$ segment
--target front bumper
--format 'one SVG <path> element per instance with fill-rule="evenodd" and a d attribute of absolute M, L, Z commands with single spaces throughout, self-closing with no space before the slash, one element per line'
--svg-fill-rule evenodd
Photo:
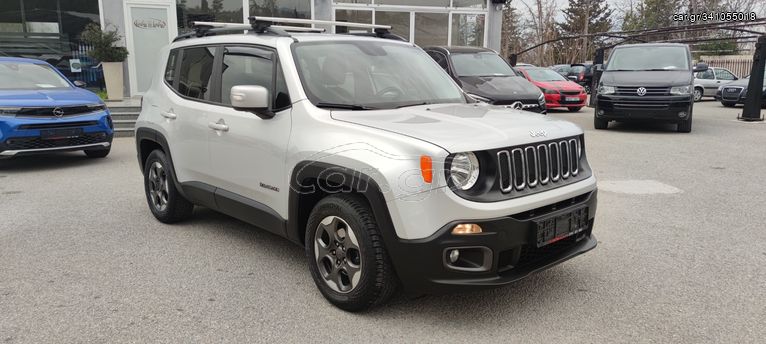
<path fill-rule="evenodd" d="M 596 191 L 591 191 L 573 198 L 521 213 L 496 218 L 479 220 L 453 221 L 428 238 L 412 240 L 392 239 L 387 240 L 386 245 L 398 275 L 408 294 L 435 294 L 505 285 L 523 278 L 535 272 L 546 269 L 595 248 L 597 243 L 595 237 L 591 234 L 596 210 Z M 569 213 L 575 210 L 586 209 L 580 211 L 588 217 L 580 220 L 587 224 L 581 232 L 556 242 L 537 248 L 536 221 Z M 472 268 L 462 269 L 448 263 L 449 252 L 453 249 L 460 249 L 464 252 L 475 253 L 474 258 L 480 255 L 485 255 L 480 260 L 483 264 L 478 264 Z M 457 223 L 477 223 L 483 228 L 483 233 L 474 235 L 452 235 L 451 230 Z"/>
<path fill-rule="evenodd" d="M 616 96 L 598 95 L 596 113 L 596 118 L 611 120 L 646 120 L 669 121 L 675 122 L 686 119 L 691 113 L 693 102 L 691 95 L 669 96 Z M 686 117 L 679 117 L 679 112 L 686 112 Z"/>
<path fill-rule="evenodd" d="M 60 119 L 46 118 L 30 118 L 0 117 L 0 158 L 54 152 L 88 150 L 110 149 L 114 132 L 110 115 L 106 110 L 97 113 Z M 76 134 L 58 137 L 52 136 L 43 137 L 43 132 L 50 130 L 77 130 Z"/>
<path fill-rule="evenodd" d="M 571 95 L 561 94 L 563 95 L 553 94 L 545 94 L 546 104 L 546 108 L 573 107 L 582 107 L 586 106 L 587 94 L 583 94 Z M 578 101 L 567 101 L 566 98 L 578 98 Z"/>

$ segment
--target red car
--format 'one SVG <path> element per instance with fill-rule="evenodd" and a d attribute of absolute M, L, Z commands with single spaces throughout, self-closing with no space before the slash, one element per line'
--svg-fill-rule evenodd
<path fill-rule="evenodd" d="M 567 79 L 552 69 L 539 67 L 528 67 L 516 67 L 516 70 L 528 80 L 541 89 L 544 94 L 547 109 L 565 107 L 571 112 L 576 112 L 586 105 L 587 95 L 583 87 L 574 82 Z"/>

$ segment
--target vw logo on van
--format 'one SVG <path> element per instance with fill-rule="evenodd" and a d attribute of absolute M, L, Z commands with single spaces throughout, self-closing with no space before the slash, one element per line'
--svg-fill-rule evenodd
<path fill-rule="evenodd" d="M 646 88 L 642 87 L 639 87 L 636 92 L 638 96 L 642 96 L 646 95 L 647 91 Z"/>

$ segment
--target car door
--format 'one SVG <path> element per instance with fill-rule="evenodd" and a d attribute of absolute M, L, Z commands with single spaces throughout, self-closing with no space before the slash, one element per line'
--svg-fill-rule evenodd
<path fill-rule="evenodd" d="M 707 70 L 702 72 L 698 72 L 695 80 L 695 84 L 701 85 L 704 89 L 703 96 L 714 96 L 719 84 L 715 78 L 714 68 L 710 68 Z"/>
<path fill-rule="evenodd" d="M 291 129 L 291 102 L 278 60 L 276 52 L 268 48 L 253 46 L 225 46 L 221 56 L 220 83 L 221 103 L 214 114 L 209 115 L 209 128 L 207 134 L 210 142 L 211 166 L 214 177 L 214 184 L 218 189 L 216 193 L 216 201 L 223 212 L 231 213 L 232 209 L 226 210 L 226 204 L 242 209 L 241 202 L 273 214 L 280 204 L 287 204 L 288 190 L 285 165 L 286 151 Z M 249 111 L 238 111 L 231 107 L 230 94 L 231 88 L 238 85 L 256 85 L 266 87 L 271 95 L 271 109 L 275 114 L 274 118 L 264 119 Z M 287 214 L 281 214 L 285 219 Z"/>
<path fill-rule="evenodd" d="M 722 68 L 715 68 L 714 72 L 716 77 L 717 83 L 718 86 L 725 85 L 734 81 L 738 79 L 735 75 L 726 69 Z M 717 86 L 716 88 L 711 95 L 715 95 L 715 93 L 717 89 Z"/>
<path fill-rule="evenodd" d="M 169 75 L 171 71 L 166 71 L 165 81 L 167 86 L 164 96 L 158 97 L 156 105 L 160 114 L 163 118 L 175 171 L 179 182 L 210 182 L 210 160 L 207 133 L 207 116 L 209 111 L 215 107 L 212 103 L 212 79 L 215 55 L 217 47 L 207 46 L 195 46 L 197 47 L 182 48 L 171 52 L 171 56 L 177 58 L 174 77 Z"/>

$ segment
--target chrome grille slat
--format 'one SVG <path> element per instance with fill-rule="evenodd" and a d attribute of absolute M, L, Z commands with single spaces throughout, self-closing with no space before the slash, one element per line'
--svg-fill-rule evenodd
<path fill-rule="evenodd" d="M 576 177 L 579 172 L 579 163 L 578 163 L 580 156 L 578 146 L 579 146 L 578 141 L 579 140 L 571 139 L 569 140 L 570 152 L 570 163 L 569 163 L 571 175 Z"/>
<path fill-rule="evenodd" d="M 524 148 L 524 157 L 526 161 L 527 184 L 531 189 L 538 185 L 539 177 L 539 162 L 537 156 L 536 148 L 533 146 L 528 146 Z M 531 156 L 532 160 L 529 160 Z"/>
<path fill-rule="evenodd" d="M 570 164 L 571 161 L 568 141 L 564 140 L 559 142 L 559 146 L 561 157 L 561 163 L 562 179 L 566 179 L 569 178 L 571 169 Z"/>
<path fill-rule="evenodd" d="M 510 153 L 506 149 L 497 153 L 498 160 L 499 178 L 500 187 L 502 192 L 505 193 L 511 192 L 513 189 L 513 178 L 511 174 L 512 168 Z M 504 185 L 503 179 L 507 178 L 507 185 Z M 504 167 L 505 168 L 507 172 L 503 171 Z"/>
<path fill-rule="evenodd" d="M 524 157 L 524 151 L 520 148 L 516 148 L 511 151 L 512 170 L 512 178 L 514 186 L 516 190 L 523 190 L 526 186 L 527 175 L 526 174 L 526 165 Z M 516 182 L 519 180 L 519 175 L 518 177 L 516 171 L 521 171 L 520 182 Z M 519 158 L 517 161 L 517 152 Z"/>
<path fill-rule="evenodd" d="M 537 146 L 537 154 L 539 163 L 538 166 L 538 170 L 539 182 L 544 185 L 548 183 L 550 179 L 550 155 L 547 146 L 544 144 L 540 144 L 542 145 Z M 543 163 L 546 166 L 543 170 Z"/>
<path fill-rule="evenodd" d="M 497 151 L 498 174 L 500 191 L 505 194 L 543 186 L 553 184 L 567 183 L 566 180 L 571 179 L 581 174 L 582 169 L 580 165 L 583 154 L 582 142 L 577 138 L 570 137 L 549 142 L 509 148 Z"/>

